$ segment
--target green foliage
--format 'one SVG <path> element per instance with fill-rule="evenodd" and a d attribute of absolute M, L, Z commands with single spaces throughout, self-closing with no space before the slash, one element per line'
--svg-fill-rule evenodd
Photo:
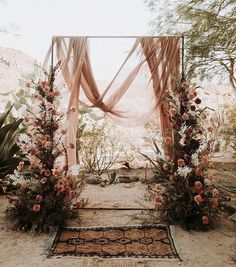
<path fill-rule="evenodd" d="M 16 143 L 16 138 L 19 133 L 19 125 L 21 124 L 22 120 L 23 119 L 15 120 L 11 123 L 5 124 L 5 122 L 12 108 L 11 106 L 0 118 L 0 141 L 1 139 L 0 148 L 0 178 L 2 179 L 8 174 L 12 173 L 16 168 L 19 163 L 21 158 L 18 152 L 19 148 Z"/>
<path fill-rule="evenodd" d="M 10 98 L 6 105 L 5 109 L 9 109 L 13 106 L 7 118 L 6 119 L 6 123 L 10 123 L 14 121 L 16 117 L 17 118 L 21 118 L 23 117 L 26 110 L 30 108 L 32 103 L 32 97 L 34 92 L 31 88 L 27 87 L 27 84 L 34 80 L 38 77 L 41 70 L 41 69 L 35 62 L 33 72 L 28 74 L 22 74 L 20 79 L 18 79 L 18 84 L 21 89 L 16 92 L 13 90 L 8 91 L 10 92 L 2 93 L 0 95 Z"/>
<path fill-rule="evenodd" d="M 78 157 L 80 161 L 84 166 L 86 172 L 88 173 L 100 175 L 106 172 L 113 166 L 117 159 L 119 155 L 119 146 L 115 137 L 114 132 L 108 124 L 108 122 L 104 114 L 100 114 L 98 110 L 95 111 L 83 108 L 80 108 L 80 117 L 79 122 L 77 142 L 78 152 Z"/>
<path fill-rule="evenodd" d="M 147 155 L 142 153 L 140 153 L 141 155 L 147 159 L 150 163 L 153 171 L 155 175 L 156 181 L 157 182 L 166 182 L 167 178 L 168 180 L 169 175 L 164 168 L 168 162 L 165 159 L 163 152 L 160 150 L 155 141 L 153 141 L 153 150 L 156 157 L 153 159 Z"/>
<path fill-rule="evenodd" d="M 233 89 L 236 91 L 235 63 L 236 57 L 236 34 L 235 30 L 236 18 L 236 4 L 235 0 L 209 0 L 205 1 L 199 0 L 165 1 L 165 8 L 161 6 L 161 2 L 156 0 L 146 0 L 147 5 L 155 12 L 159 12 L 153 23 L 153 32 L 159 34 L 177 34 L 186 36 L 185 48 L 186 66 L 189 77 L 193 76 L 197 71 L 200 78 L 212 78 L 215 74 L 228 78 Z"/>

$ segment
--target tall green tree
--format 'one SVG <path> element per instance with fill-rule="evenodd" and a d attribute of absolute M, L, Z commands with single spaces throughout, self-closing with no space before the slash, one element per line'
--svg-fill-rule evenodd
<path fill-rule="evenodd" d="M 152 29 L 154 34 L 179 34 L 185 36 L 185 51 L 186 67 L 188 75 L 191 76 L 197 72 L 200 78 L 211 78 L 215 76 L 228 79 L 232 87 L 236 91 L 236 74 L 235 70 L 236 66 L 236 0 L 184 0 L 180 1 L 172 0 L 161 1 L 155 0 L 145 0 L 146 4 L 153 12 L 157 14 L 156 18 L 152 22 Z"/>

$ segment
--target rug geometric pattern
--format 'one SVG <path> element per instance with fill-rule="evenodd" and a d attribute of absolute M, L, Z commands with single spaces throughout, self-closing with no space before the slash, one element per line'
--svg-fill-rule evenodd
<path fill-rule="evenodd" d="M 169 226 L 152 225 L 147 226 L 136 226 L 114 227 L 65 228 L 60 228 L 58 231 L 53 243 L 49 256 L 68 256 L 66 255 L 76 256 L 91 257 L 96 256 L 106 258 L 159 258 L 178 259 L 179 257 L 176 251 L 170 231 Z"/>

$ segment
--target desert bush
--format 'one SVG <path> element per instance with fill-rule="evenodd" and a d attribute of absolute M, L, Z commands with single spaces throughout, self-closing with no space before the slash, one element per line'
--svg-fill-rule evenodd
<path fill-rule="evenodd" d="M 86 172 L 92 174 L 96 173 L 96 174 L 100 175 L 108 171 L 114 164 L 119 156 L 119 151 L 120 147 L 115 134 L 114 127 L 109 124 L 107 119 L 105 115 L 97 110 L 96 111 L 88 110 L 81 108 L 80 111 L 80 116 L 78 134 L 78 157 L 80 161 L 84 166 Z"/>
<path fill-rule="evenodd" d="M 233 157 L 236 158 L 236 104 L 228 104 L 223 107 L 224 113 L 224 122 L 220 132 L 223 139 L 224 140 L 225 148 L 230 147 L 232 151 Z"/>

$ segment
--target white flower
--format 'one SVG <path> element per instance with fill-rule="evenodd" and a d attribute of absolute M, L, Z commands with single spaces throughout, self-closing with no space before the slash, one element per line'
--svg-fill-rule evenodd
<path fill-rule="evenodd" d="M 186 136 L 187 135 L 183 134 L 180 140 L 179 141 L 179 142 L 181 146 L 185 146 L 185 140 Z"/>
<path fill-rule="evenodd" d="M 24 143 L 28 144 L 32 141 L 31 140 L 30 138 L 27 134 L 23 133 L 19 135 L 18 138 L 18 143 Z"/>
<path fill-rule="evenodd" d="M 14 174 L 9 175 L 10 180 L 12 180 L 12 184 L 14 185 L 21 184 L 24 180 L 23 176 L 19 175 L 15 170 Z"/>
<path fill-rule="evenodd" d="M 178 167 L 177 172 L 179 175 L 185 178 L 186 178 L 188 174 L 192 172 L 192 169 L 186 166 L 182 167 Z"/>
<path fill-rule="evenodd" d="M 192 154 L 192 159 L 191 160 L 192 164 L 196 166 L 199 165 L 199 160 L 198 155 L 199 154 L 196 153 Z"/>
<path fill-rule="evenodd" d="M 181 136 L 182 134 L 183 136 L 188 128 L 185 124 L 185 123 L 181 126 L 179 134 L 180 132 Z"/>
<path fill-rule="evenodd" d="M 77 164 L 75 164 L 70 167 L 70 171 L 71 175 L 75 175 L 75 176 L 79 174 L 80 168 L 81 167 Z"/>

